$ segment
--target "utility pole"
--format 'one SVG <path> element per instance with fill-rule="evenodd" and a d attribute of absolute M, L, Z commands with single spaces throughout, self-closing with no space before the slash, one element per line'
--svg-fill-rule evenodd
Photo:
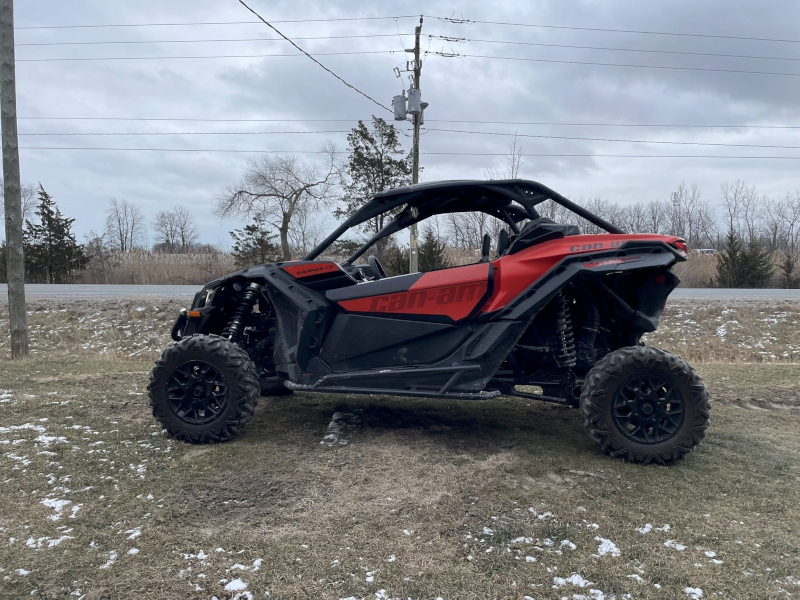
<path fill-rule="evenodd" d="M 0 126 L 2 130 L 2 159 L 3 163 L 6 248 L 8 280 L 8 293 L 10 320 L 11 354 L 13 360 L 27 357 L 29 348 L 28 341 L 24 280 L 25 272 L 23 248 L 21 190 L 16 109 L 15 54 L 13 8 L 13 0 L 0 0 Z"/>
<path fill-rule="evenodd" d="M 417 184 L 419 181 L 419 143 L 420 127 L 422 116 L 421 110 L 419 113 L 412 116 L 414 125 L 413 140 L 412 184 Z M 413 73 L 414 81 L 413 88 L 420 91 L 421 64 L 420 59 L 420 36 L 424 17 L 420 16 L 420 24 L 415 29 L 414 64 Z M 410 229 L 410 273 L 415 273 L 419 271 L 418 236 L 418 228 L 415 222 Z"/>

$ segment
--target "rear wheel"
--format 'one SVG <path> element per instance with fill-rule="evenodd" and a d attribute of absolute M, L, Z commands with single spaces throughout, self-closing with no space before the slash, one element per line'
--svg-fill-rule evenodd
<path fill-rule="evenodd" d="M 588 372 L 582 389 L 580 403 L 585 425 L 590 435 L 606 453 L 632 462 L 670 464 L 679 460 L 697 446 L 705 435 L 710 419 L 710 403 L 708 391 L 702 380 L 690 365 L 678 357 L 656 348 L 640 346 L 619 349 L 607 355 Z"/>
<path fill-rule="evenodd" d="M 260 389 L 256 367 L 244 350 L 229 340 L 213 335 L 193 335 L 167 347 L 153 367 L 148 385 L 148 397 L 155 417 L 173 437 L 192 443 L 214 443 L 232 439 L 251 420 L 258 401 Z"/>

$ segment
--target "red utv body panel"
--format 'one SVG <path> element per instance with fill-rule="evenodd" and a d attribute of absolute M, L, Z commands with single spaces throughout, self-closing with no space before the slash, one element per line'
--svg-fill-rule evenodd
<path fill-rule="evenodd" d="M 283 270 L 298 279 L 316 276 L 341 270 L 339 265 L 331 261 L 321 262 L 303 262 L 299 264 L 286 264 L 282 266 Z"/>
<path fill-rule="evenodd" d="M 393 293 L 369 295 L 371 283 L 359 284 L 357 289 L 365 295 L 358 298 L 338 301 L 339 306 L 349 312 L 450 317 L 454 321 L 460 321 L 478 312 L 490 313 L 502 309 L 567 256 L 615 249 L 630 241 L 658 241 L 670 245 L 678 241 L 678 237 L 647 234 L 601 234 L 570 236 L 544 242 L 489 262 L 456 267 L 425 273 L 406 290 Z M 588 263 L 583 266 L 591 268 L 640 260 L 636 255 Z"/>
<path fill-rule="evenodd" d="M 651 234 L 599 234 L 570 236 L 545 242 L 532 246 L 512 255 L 503 256 L 493 261 L 494 273 L 494 284 L 493 293 L 482 307 L 482 312 L 489 313 L 503 308 L 516 297 L 540 278 L 564 258 L 572 254 L 594 252 L 618 248 L 630 241 L 651 241 L 662 242 L 671 245 L 682 238 L 674 236 L 667 236 Z M 591 268 L 592 264 L 587 262 L 586 267 Z M 624 259 L 613 259 L 623 263 Z M 629 260 L 634 257 L 625 257 Z"/>
<path fill-rule="evenodd" d="M 456 322 L 471 315 L 486 297 L 490 285 L 491 265 L 487 262 L 425 273 L 410 286 L 408 291 L 364 297 L 355 299 L 340 301 L 339 305 L 349 312 L 402 314 L 407 315 L 427 315 L 446 316 Z"/>

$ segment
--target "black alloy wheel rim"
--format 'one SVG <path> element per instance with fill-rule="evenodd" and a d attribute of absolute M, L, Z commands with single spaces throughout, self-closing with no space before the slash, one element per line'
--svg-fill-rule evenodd
<path fill-rule="evenodd" d="M 172 374 L 167 383 L 167 394 L 170 407 L 174 414 L 185 423 L 195 425 L 202 425 L 207 424 L 219 418 L 227 403 L 227 384 L 221 373 L 211 364 L 201 361 L 190 361 L 178 367 Z"/>
<path fill-rule="evenodd" d="M 616 394 L 612 408 L 613 420 L 619 431 L 629 439 L 641 444 L 655 444 L 665 442 L 677 434 L 683 424 L 685 417 L 685 408 L 683 399 L 679 391 L 664 376 L 654 375 L 640 375 L 629 379 Z"/>

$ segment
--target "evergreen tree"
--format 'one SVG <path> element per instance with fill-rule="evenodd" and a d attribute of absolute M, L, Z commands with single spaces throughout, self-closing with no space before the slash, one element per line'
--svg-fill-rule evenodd
<path fill-rule="evenodd" d="M 344 208 L 337 209 L 334 214 L 338 218 L 345 218 L 351 216 L 377 193 L 411 184 L 412 154 L 404 152 L 400 146 L 397 130 L 393 124 L 373 115 L 371 131 L 361 120 L 348 136 L 349 156 L 344 178 Z M 394 214 L 385 213 L 367 221 L 362 227 L 369 235 L 380 231 Z M 382 260 L 385 250 L 391 245 L 385 239 L 377 244 L 377 254 Z"/>
<path fill-rule="evenodd" d="M 798 271 L 797 256 L 787 252 L 779 267 L 781 272 L 781 283 L 784 288 L 789 289 L 794 289 L 800 286 L 800 275 L 798 275 Z"/>
<path fill-rule="evenodd" d="M 418 246 L 419 258 L 419 268 L 421 272 L 426 272 L 446 268 L 452 265 L 451 264 L 445 253 L 446 247 L 445 241 L 439 237 L 431 226 L 424 227 L 422 238 Z"/>
<path fill-rule="evenodd" d="M 717 265 L 717 286 L 727 288 L 737 288 L 742 287 L 743 280 L 742 275 L 742 267 L 744 260 L 743 255 L 744 253 L 742 240 L 734 230 L 730 230 L 726 236 L 725 248 L 719 253 L 719 257 Z"/>
<path fill-rule="evenodd" d="M 745 246 L 740 236 L 733 230 L 727 234 L 725 248 L 720 252 L 717 267 L 717 285 L 721 287 L 734 288 L 757 288 L 764 287 L 771 281 L 773 270 L 769 253 L 755 241 Z"/>
<path fill-rule="evenodd" d="M 404 274 L 408 274 L 410 269 L 410 257 L 409 248 L 405 246 L 400 246 L 390 237 L 384 252 L 384 257 L 381 261 L 388 276 L 394 276 Z"/>
<path fill-rule="evenodd" d="M 275 242 L 276 236 L 268 230 L 268 224 L 262 215 L 256 215 L 252 223 L 239 230 L 229 232 L 234 241 L 232 253 L 236 265 L 243 268 L 259 264 L 263 264 L 280 260 L 281 252 L 279 245 Z"/>
<path fill-rule="evenodd" d="M 748 246 L 744 253 L 743 277 L 744 285 L 740 287 L 753 288 L 763 288 L 768 286 L 773 276 L 773 265 L 771 259 L 770 253 L 757 242 L 751 242 Z"/>
<path fill-rule="evenodd" d="M 38 224 L 27 220 L 23 234 L 27 277 L 29 282 L 54 283 L 74 283 L 77 274 L 87 264 L 83 248 L 77 241 L 72 231 L 73 218 L 64 217 L 53 199 L 40 184 L 38 191 L 38 206 L 35 213 L 38 217 Z"/>

